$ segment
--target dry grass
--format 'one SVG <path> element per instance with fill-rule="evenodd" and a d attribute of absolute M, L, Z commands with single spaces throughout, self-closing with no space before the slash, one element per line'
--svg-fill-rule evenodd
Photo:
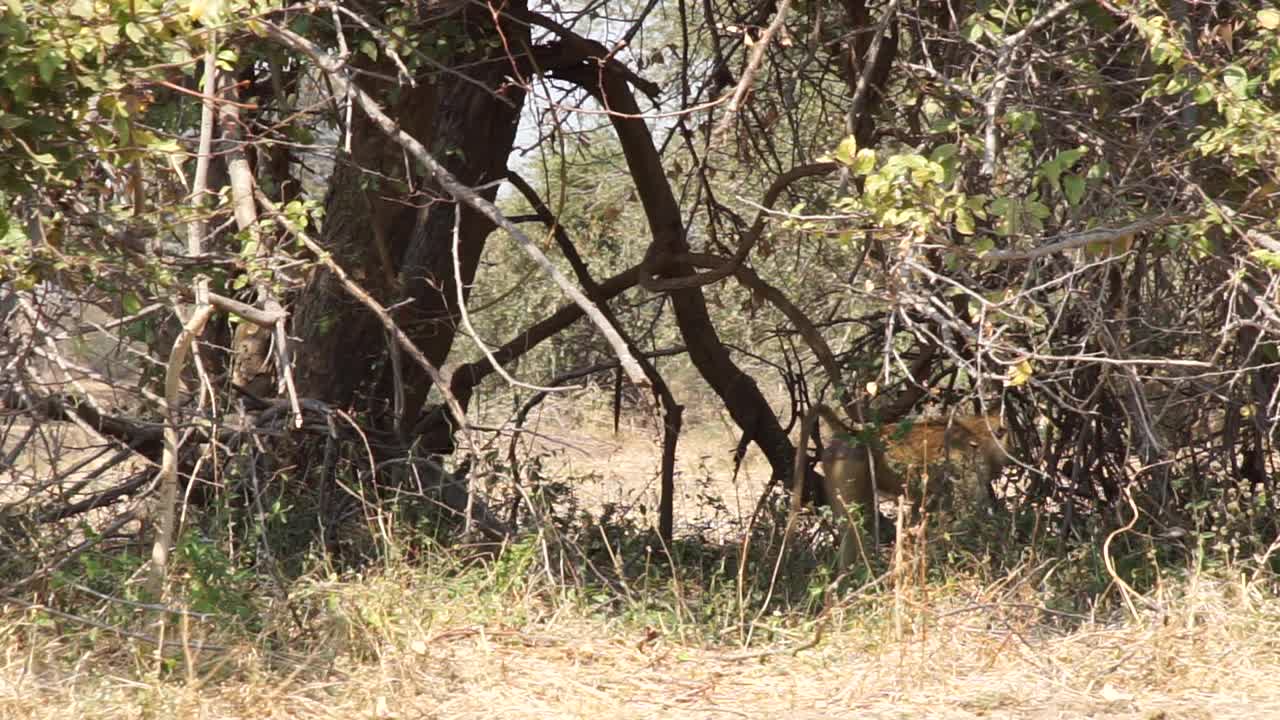
<path fill-rule="evenodd" d="M 446 554 L 412 568 L 394 565 L 362 578 L 303 580 L 290 589 L 291 612 L 269 606 L 255 635 L 227 616 L 165 626 L 164 638 L 179 643 L 158 657 L 153 645 L 85 624 L 84 619 L 156 636 L 157 626 L 118 607 L 78 620 L 0 602 L 0 720 L 104 718 L 594 718 L 1031 718 L 1132 718 L 1146 720 L 1280 717 L 1280 601 L 1271 585 L 1198 576 L 1168 584 L 1133 614 L 1115 610 L 1088 617 L 1052 612 L 1044 605 L 1062 602 L 1041 575 L 986 580 L 955 573 L 949 580 L 833 599 L 819 615 L 787 611 L 731 626 L 717 625 L 736 615 L 732 598 L 690 582 L 625 595 L 551 585 L 537 566 L 537 552 L 460 570 Z M 651 428 L 635 427 L 615 437 L 605 421 L 560 420 L 560 431 L 576 446 L 556 457 L 548 472 L 575 479 L 584 507 L 654 505 L 657 438 Z M 682 439 L 679 517 L 686 528 L 726 519 L 726 534 L 741 528 L 768 476 L 758 459 L 750 459 L 735 483 L 724 437 L 698 438 Z M 700 517 L 703 492 L 723 497 L 729 518 Z M 57 591 L 60 602 L 85 602 L 71 591 Z"/>
<path fill-rule="evenodd" d="M 626 612 L 592 613 L 583 602 L 501 586 L 500 572 L 479 570 L 448 580 L 406 570 L 361 580 L 316 582 L 300 593 L 298 602 L 326 610 L 312 618 L 313 630 L 284 657 L 242 640 L 229 651 L 193 653 L 189 667 L 178 652 L 162 676 L 148 646 L 99 635 L 93 639 L 71 624 L 58 629 L 36 624 L 34 614 L 10 610 L 0 632 L 0 717 L 21 720 L 44 718 L 569 718 L 752 717 L 989 718 L 1280 718 L 1280 601 L 1255 587 L 1202 580 L 1185 583 L 1153 609 L 1121 622 L 1062 617 L 1027 603 L 975 602 L 987 589 L 934 588 L 931 602 L 896 605 L 892 593 L 832 606 L 818 619 L 770 617 L 773 640 L 745 651 L 733 642 L 707 642 L 685 627 L 647 623 Z M 192 624 L 189 638 L 219 641 L 218 623 Z M 817 645 L 792 653 L 812 640 L 816 625 L 825 629 Z"/>
<path fill-rule="evenodd" d="M 612 505 L 646 525 L 656 525 L 655 511 L 658 506 L 662 432 L 658 418 L 639 411 L 624 413 L 618 433 L 614 433 L 611 412 L 596 395 L 586 395 L 547 400 L 531 415 L 525 427 L 532 433 L 520 444 L 522 457 L 542 455 L 544 475 L 555 478 L 572 478 L 574 494 L 582 509 L 598 517 L 606 505 Z M 674 505 L 677 527 L 718 543 L 737 536 L 746 525 L 772 473 L 762 453 L 752 445 L 735 473 L 733 450 L 738 433 L 726 415 L 683 430 L 678 445 Z M 502 425 L 506 417 L 494 412 L 483 424 Z"/>

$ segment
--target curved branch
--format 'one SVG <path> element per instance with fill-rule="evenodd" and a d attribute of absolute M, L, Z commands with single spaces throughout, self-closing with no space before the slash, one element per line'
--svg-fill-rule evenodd
<path fill-rule="evenodd" d="M 1027 250 L 990 251 L 982 255 L 978 259 L 989 262 L 1001 262 L 1034 259 L 1096 243 L 1110 243 L 1126 239 L 1140 233 L 1188 221 L 1189 216 L 1161 215 L 1154 217 L 1142 219 L 1118 228 L 1096 228 L 1077 233 L 1065 235 L 1053 242 Z"/>
<path fill-rule="evenodd" d="M 581 307 L 575 304 L 568 304 L 559 308 L 556 312 L 533 325 L 494 351 L 494 358 L 500 363 L 506 364 L 522 356 L 542 342 L 566 328 L 584 315 Z M 454 372 L 450 386 L 453 394 L 465 408 L 468 403 L 472 390 L 493 371 L 488 359 L 481 359 L 458 367 Z M 605 302 L 638 284 L 641 266 L 635 266 L 606 280 L 598 286 L 594 298 L 599 302 Z"/>
<path fill-rule="evenodd" d="M 791 184 L 801 179 L 829 174 L 842 167 L 837 163 L 825 162 L 795 167 L 777 177 L 766 191 L 755 221 L 744 236 L 733 256 L 726 259 L 720 258 L 718 262 L 705 272 L 684 276 L 669 278 L 654 277 L 653 269 L 660 264 L 660 258 L 653 258 L 646 270 L 640 284 L 646 289 L 655 292 L 665 292 L 706 286 L 735 274 L 761 237 L 769 217 L 769 212 L 780 196 Z"/>
<path fill-rule="evenodd" d="M 776 307 L 789 319 L 814 354 L 833 383 L 839 388 L 841 375 L 833 353 L 822 335 L 807 316 L 779 290 L 765 281 L 752 269 L 746 266 L 739 266 L 733 273 L 735 278 L 743 285 L 755 291 Z M 722 257 L 705 253 L 689 253 L 685 257 L 690 264 L 701 267 L 721 268 L 729 264 Z M 849 417 L 856 418 L 861 415 L 851 411 Z"/>
<path fill-rule="evenodd" d="M 620 62 L 612 57 L 612 53 L 599 42 L 580 36 L 568 28 L 542 14 L 524 8 L 510 7 L 504 10 L 502 14 L 508 14 L 515 19 L 549 31 L 557 37 L 572 55 L 601 58 L 603 69 L 616 74 L 640 90 L 655 103 L 661 94 L 661 86 L 640 76 Z"/>
<path fill-rule="evenodd" d="M 584 312 L 598 328 L 622 363 L 624 369 L 634 384 L 643 386 L 648 384 L 648 379 L 613 326 L 608 322 L 595 305 L 557 269 L 529 237 L 501 213 L 495 205 L 461 182 L 430 154 L 422 143 L 399 127 L 383 110 L 374 99 L 348 78 L 343 65 L 306 39 L 287 29 L 264 22 L 265 31 L 279 42 L 308 57 L 322 70 L 340 92 L 349 93 L 373 123 L 424 167 L 457 202 L 464 203 L 504 230 Z"/>

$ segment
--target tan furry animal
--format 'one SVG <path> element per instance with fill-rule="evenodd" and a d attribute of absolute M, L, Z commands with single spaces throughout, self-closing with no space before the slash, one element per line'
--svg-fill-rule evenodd
<path fill-rule="evenodd" d="M 935 508 L 948 499 L 960 502 L 976 511 L 985 511 L 991 505 L 991 484 L 1008 461 L 1005 424 L 999 414 L 916 421 L 905 430 L 896 425 L 882 429 L 879 447 L 835 438 L 828 444 L 822 456 L 824 490 L 841 529 L 840 569 L 845 568 L 853 561 L 856 549 L 855 529 L 849 520 L 852 503 L 862 507 L 862 516 L 883 527 L 889 522 L 880 516 L 876 501 L 881 497 L 898 497 L 910 488 L 915 504 L 923 499 L 926 507 Z M 816 405 L 807 413 L 802 426 L 802 439 L 809 438 L 819 415 L 836 429 L 848 432 L 849 428 L 825 405 Z M 788 539 L 802 501 L 804 446 L 798 450 L 793 478 L 792 505 L 787 527 Z"/>

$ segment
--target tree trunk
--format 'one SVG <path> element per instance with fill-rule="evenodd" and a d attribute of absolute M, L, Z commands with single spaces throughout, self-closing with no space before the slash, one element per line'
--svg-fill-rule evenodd
<path fill-rule="evenodd" d="M 385 306 L 411 299 L 395 318 L 432 363 L 438 366 L 448 357 L 456 330 L 457 299 L 452 254 L 455 206 L 417 170 L 406 179 L 404 157 L 399 147 L 358 112 L 352 123 L 352 149 L 335 167 L 327 200 L 322 241 L 338 261 Z M 457 46 L 478 49 L 449 58 L 448 64 L 465 68 L 460 74 L 440 73 L 414 87 L 361 80 L 403 128 L 433 151 L 461 181 L 475 186 L 504 176 L 524 99 L 522 90 L 505 79 L 514 72 L 507 49 L 528 47 L 528 27 L 505 21 L 499 34 L 487 9 L 471 5 L 452 11 L 451 21 L 462 23 Z M 317 270 L 298 305 L 294 326 L 306 350 L 298 360 L 299 392 L 340 406 L 359 405 L 382 429 L 392 426 L 396 384 L 383 333 L 376 319 L 349 297 L 325 270 Z M 492 223 L 465 209 L 458 235 L 464 290 L 471 283 Z M 413 426 L 431 382 L 413 362 L 401 362 L 404 428 Z M 394 77 L 395 67 L 379 68 L 385 77 Z M 493 200 L 497 186 L 481 193 Z"/>

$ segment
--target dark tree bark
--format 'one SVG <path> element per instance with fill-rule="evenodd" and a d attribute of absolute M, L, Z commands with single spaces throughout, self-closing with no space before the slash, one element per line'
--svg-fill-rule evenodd
<path fill-rule="evenodd" d="M 352 126 L 353 152 L 336 167 L 327 202 L 323 241 L 338 261 L 381 302 L 390 305 L 408 299 L 395 318 L 434 366 L 447 359 L 456 333 L 457 296 L 452 254 L 455 205 L 421 176 L 404 177 L 405 160 L 399 147 L 358 112 Z M 527 26 L 504 19 L 500 33 L 484 5 L 453 8 L 451 20 L 461 26 L 458 48 L 475 48 L 447 60 L 450 65 L 466 68 L 459 73 L 439 73 L 413 87 L 361 80 L 409 133 L 429 147 L 462 182 L 475 186 L 503 178 L 525 96 L 519 86 L 506 81 L 530 40 Z M 382 428 L 391 425 L 396 384 L 381 328 L 373 316 L 348 297 L 327 272 L 317 270 L 298 306 L 295 327 L 307 350 L 298 363 L 300 393 L 341 406 L 363 405 Z M 464 291 L 470 286 L 492 224 L 476 212 L 463 210 L 459 230 L 459 253 Z M 413 427 L 432 384 L 415 363 L 401 362 L 404 428 Z M 490 201 L 496 196 L 496 184 L 481 191 Z M 394 68 L 386 68 L 383 77 L 394 77 Z M 371 397 L 361 401 L 362 388 Z"/>
<path fill-rule="evenodd" d="M 577 66 L 560 70 L 556 74 L 577 83 L 613 112 L 610 118 L 617 134 L 647 217 L 653 238 L 642 272 L 654 271 L 665 278 L 693 275 L 694 267 L 684 258 L 690 250 L 682 223 L 680 209 L 668 182 L 652 137 L 626 80 L 616 73 L 600 71 L 596 60 L 585 56 Z M 671 298 L 678 326 L 694 365 L 725 404 L 735 422 L 767 457 L 775 477 L 788 478 L 795 449 L 755 382 L 734 363 L 710 319 L 702 292 L 698 287 L 671 291 Z M 595 58 L 609 55 L 603 46 L 584 40 Z"/>

